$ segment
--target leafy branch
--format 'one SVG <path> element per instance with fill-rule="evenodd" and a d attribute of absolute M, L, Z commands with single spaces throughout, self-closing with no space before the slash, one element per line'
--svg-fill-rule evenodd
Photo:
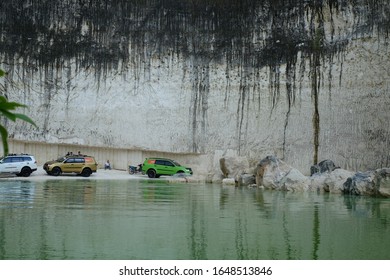
<path fill-rule="evenodd" d="M 6 97 L 2 96 L 0 96 L 0 116 L 3 116 L 8 119 L 15 122 L 17 120 L 15 119 L 20 119 L 31 124 L 36 127 L 37 127 L 33 120 L 27 116 L 26 115 L 12 112 L 13 111 L 18 108 L 24 107 L 28 107 L 27 106 L 19 103 L 13 102 L 9 102 Z M 2 140 L 3 146 L 3 151 L 5 155 L 7 155 L 9 150 L 8 145 L 8 132 L 6 128 L 2 125 L 0 123 L 0 132 Z M 5 75 L 7 73 L 0 69 L 0 77 L 1 77 Z"/>

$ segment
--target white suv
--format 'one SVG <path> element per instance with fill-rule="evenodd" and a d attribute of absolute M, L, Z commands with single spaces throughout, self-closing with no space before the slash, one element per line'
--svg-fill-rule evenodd
<path fill-rule="evenodd" d="M 15 174 L 18 176 L 28 177 L 33 172 L 37 170 L 37 163 L 34 157 L 34 156 L 26 154 L 11 154 L 7 156 L 6 156 L 1 159 L 0 160 L 0 173 L 10 173 Z"/>

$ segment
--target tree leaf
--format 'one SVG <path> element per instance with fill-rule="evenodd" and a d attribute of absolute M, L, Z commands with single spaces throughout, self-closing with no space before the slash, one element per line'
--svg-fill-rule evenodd
<path fill-rule="evenodd" d="M 33 120 L 27 116 L 23 114 L 19 114 L 17 113 L 13 115 L 15 116 L 15 117 L 31 124 L 36 127 L 37 127 L 37 126 Z"/>
<path fill-rule="evenodd" d="M 8 102 L 7 98 L 4 96 L 0 95 L 0 116 L 2 115 L 7 118 L 13 121 L 16 121 L 16 119 L 20 119 L 33 125 L 37 128 L 37 126 L 32 119 L 27 116 L 23 114 L 9 112 L 16 109 L 17 108 L 22 107 L 26 107 L 28 106 L 15 102 Z M 8 132 L 6 128 L 4 126 L 0 125 L 0 132 L 2 140 L 3 145 L 3 149 L 4 155 L 7 155 L 9 150 L 8 143 Z M 0 77 L 1 77 L 7 74 L 6 72 L 1 69 L 0 70 Z"/>
<path fill-rule="evenodd" d="M 25 105 L 14 102 L 8 102 L 4 97 L 5 101 L 1 100 L 0 101 L 0 110 L 13 110 L 19 107 L 26 107 Z"/>
<path fill-rule="evenodd" d="M 16 119 L 16 118 L 15 114 L 10 112 L 7 110 L 1 110 L 0 108 L 0 113 L 6 117 L 7 118 L 13 121 L 17 120 Z"/>
<path fill-rule="evenodd" d="M 1 125 L 0 126 L 0 132 L 3 144 L 3 151 L 4 155 L 7 155 L 8 153 L 8 133 L 6 129 Z"/>

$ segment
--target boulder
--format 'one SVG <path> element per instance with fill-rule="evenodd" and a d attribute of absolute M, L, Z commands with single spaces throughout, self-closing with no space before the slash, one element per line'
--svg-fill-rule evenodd
<path fill-rule="evenodd" d="M 373 181 L 373 175 L 368 172 L 357 172 L 346 180 L 343 185 L 343 194 L 364 195 L 362 194 L 374 195 L 376 194 L 376 190 Z"/>
<path fill-rule="evenodd" d="M 235 186 L 236 184 L 236 182 L 234 178 L 225 178 L 222 180 L 222 184 L 225 185 L 231 185 Z"/>
<path fill-rule="evenodd" d="M 390 168 L 381 168 L 383 169 L 379 169 L 374 172 L 374 180 L 373 178 L 374 185 L 376 185 L 378 189 L 378 193 L 382 196 L 386 197 L 390 197 Z"/>
<path fill-rule="evenodd" d="M 309 179 L 301 173 L 301 172 L 294 168 L 292 168 L 289 173 L 288 173 L 284 176 L 280 182 L 281 187 L 282 191 L 283 189 L 288 190 L 308 190 L 310 187 L 309 183 Z"/>
<path fill-rule="evenodd" d="M 245 157 L 225 157 L 220 159 L 220 168 L 224 177 L 227 178 L 234 178 L 238 175 L 249 173 L 249 162 L 247 158 Z"/>
<path fill-rule="evenodd" d="M 308 190 L 310 182 L 308 178 L 299 171 L 297 169 L 293 168 L 281 160 L 274 156 L 267 156 L 266 158 L 260 161 L 256 169 L 256 183 L 258 187 L 263 186 L 264 188 L 280 190 Z"/>
<path fill-rule="evenodd" d="M 380 196 L 386 197 L 390 197 L 390 168 L 383 168 L 374 171 L 362 172 L 358 172 L 352 176 L 347 179 L 343 186 L 343 194 L 361 195 Z"/>
<path fill-rule="evenodd" d="M 342 169 L 336 169 L 331 172 L 316 173 L 310 176 L 310 189 L 312 190 L 328 192 L 333 193 L 342 193 L 344 188 L 343 185 L 348 178 L 354 175 L 354 172 L 349 171 Z"/>
<path fill-rule="evenodd" d="M 337 168 L 333 161 L 331 160 L 325 160 L 315 165 L 312 165 L 310 169 L 310 173 L 311 175 L 319 173 L 331 172 Z"/>
<path fill-rule="evenodd" d="M 222 182 L 223 185 L 248 186 L 255 186 L 259 188 L 290 191 L 301 190 L 305 191 L 309 190 L 334 193 L 339 193 L 357 195 L 365 195 L 390 197 L 390 168 L 384 168 L 373 171 L 361 172 L 357 173 L 339 168 L 330 160 L 323 161 L 318 164 L 311 167 L 311 171 L 312 175 L 310 177 L 304 176 L 301 172 L 274 156 L 267 156 L 258 163 L 254 171 L 251 171 L 248 159 L 241 157 L 226 157 L 220 159 L 220 167 L 223 174 L 212 178 L 212 182 Z"/>
<path fill-rule="evenodd" d="M 237 186 L 249 186 L 255 184 L 256 182 L 255 176 L 252 174 L 241 174 L 236 176 L 235 180 L 237 184 Z"/>
<path fill-rule="evenodd" d="M 224 179 L 223 175 L 218 173 L 219 174 L 208 174 L 206 177 L 206 182 L 209 183 L 214 183 L 218 184 L 222 183 L 223 178 Z"/>

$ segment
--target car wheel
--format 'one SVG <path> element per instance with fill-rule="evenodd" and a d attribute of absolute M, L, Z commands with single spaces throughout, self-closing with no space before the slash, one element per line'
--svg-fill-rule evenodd
<path fill-rule="evenodd" d="M 51 172 L 51 175 L 55 176 L 59 176 L 61 173 L 61 169 L 58 167 L 54 167 Z"/>
<path fill-rule="evenodd" d="M 89 177 L 92 173 L 91 169 L 87 168 L 83 169 L 83 170 L 81 174 L 83 177 Z"/>
<path fill-rule="evenodd" d="M 20 175 L 24 177 L 29 177 L 32 172 L 30 168 L 28 167 L 23 167 L 21 171 Z"/>
<path fill-rule="evenodd" d="M 156 171 L 152 169 L 149 169 L 147 172 L 148 177 L 151 178 L 156 178 Z"/>

